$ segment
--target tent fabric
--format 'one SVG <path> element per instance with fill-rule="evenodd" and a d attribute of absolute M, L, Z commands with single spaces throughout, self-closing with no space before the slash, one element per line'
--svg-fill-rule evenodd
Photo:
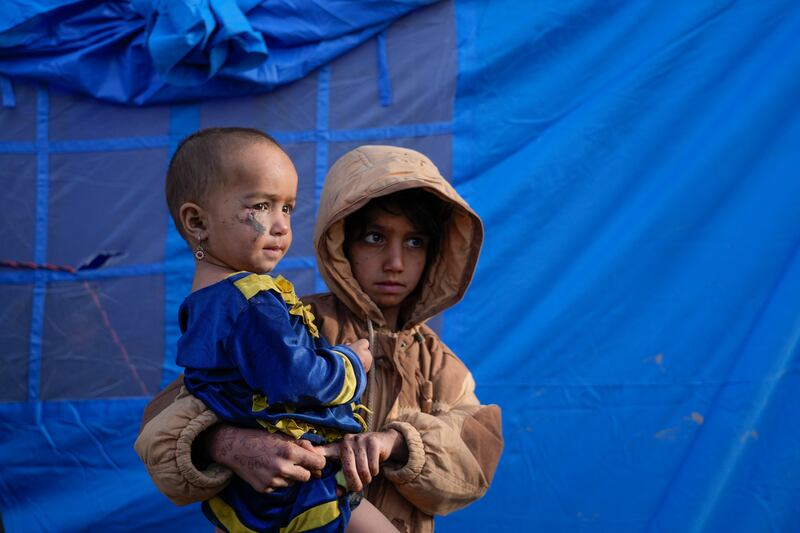
<path fill-rule="evenodd" d="M 106 2 L 83 0 L 26 1 L 18 0 L 0 8 L 0 74 L 49 82 L 108 101 L 139 104 L 176 102 L 185 100 L 260 93 L 299 79 L 386 29 L 392 21 L 434 0 L 397 0 L 366 3 L 353 0 L 322 2 L 311 0 L 221 0 L 181 1 L 117 0 Z"/>
<path fill-rule="evenodd" d="M 208 528 L 196 505 L 178 509 L 157 493 L 131 448 L 148 397 L 180 372 L 175 366 L 176 308 L 190 287 L 192 258 L 170 221 L 161 197 L 165 164 L 180 138 L 201 126 L 238 125 L 263 128 L 284 143 L 301 175 L 294 244 L 281 269 L 303 294 L 323 290 L 310 246 L 313 221 L 326 170 L 337 157 L 361 143 L 391 143 L 416 148 L 430 157 L 484 220 L 486 239 L 474 280 L 463 302 L 435 321 L 444 339 L 474 372 L 479 398 L 502 406 L 506 446 L 493 485 L 483 499 L 436 522 L 438 531 L 527 531 L 704 532 L 800 530 L 800 432 L 794 423 L 800 414 L 800 157 L 800 46 L 800 6 L 788 0 L 711 0 L 704 2 L 513 1 L 447 0 L 413 11 L 406 2 L 381 2 L 350 12 L 357 2 L 194 2 L 202 21 L 171 20 L 176 3 L 14 1 L 0 8 L 0 226 L 0 512 L 6 531 L 170 531 Z M 147 36 L 174 28 L 200 28 L 175 55 L 153 59 Z M 284 80 L 254 78 L 246 57 L 262 57 L 261 35 L 269 62 L 289 57 Z M 272 16 L 291 24 L 267 25 L 256 14 L 277 7 Z M 208 30 L 222 19 L 232 25 L 224 36 Z M 232 41 L 223 61 L 216 55 L 219 39 Z M 103 24 L 102 31 L 87 31 L 90 20 Z M 52 20 L 68 21 L 49 31 Z"/>
<path fill-rule="evenodd" d="M 454 123 L 454 184 L 486 222 L 486 241 L 476 277 L 464 302 L 445 318 L 445 338 L 476 372 L 481 398 L 502 404 L 507 444 L 495 483 L 486 498 L 450 522 L 469 530 L 477 516 L 492 516 L 492 529 L 538 531 L 800 531 L 800 433 L 798 429 L 800 372 L 800 69 L 800 8 L 791 1 L 625 2 L 539 2 L 521 11 L 514 2 L 458 2 L 459 82 Z"/>
<path fill-rule="evenodd" d="M 294 244 L 279 267 L 303 295 L 325 290 L 316 270 L 311 241 L 318 199 L 326 171 L 335 159 L 362 142 L 400 144 L 428 153 L 446 175 L 450 174 L 452 104 L 456 79 L 455 21 L 453 3 L 442 2 L 404 17 L 376 36 L 308 75 L 264 94 L 137 107 L 104 102 L 58 86 L 9 77 L 15 105 L 0 108 L 1 233 L 0 240 L 0 404 L 0 512 L 7 531 L 64 531 L 195 530 L 209 527 L 196 505 L 177 509 L 157 492 L 132 449 L 143 407 L 150 396 L 179 374 L 175 362 L 178 306 L 190 289 L 194 259 L 173 227 L 163 199 L 163 179 L 170 153 L 184 136 L 201 127 L 236 125 L 260 128 L 276 136 L 295 162 L 300 178 L 297 208 L 293 215 Z M 418 91 L 420 76 L 432 84 L 423 94 Z"/>

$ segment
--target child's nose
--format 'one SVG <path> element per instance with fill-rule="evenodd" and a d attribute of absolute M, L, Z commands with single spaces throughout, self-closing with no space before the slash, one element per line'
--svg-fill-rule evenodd
<path fill-rule="evenodd" d="M 404 266 L 403 251 L 401 245 L 390 245 L 387 250 L 387 254 L 385 260 L 385 269 L 389 271 L 402 271 Z"/>
<path fill-rule="evenodd" d="M 273 219 L 272 230 L 271 234 L 276 235 L 284 235 L 288 232 L 290 228 L 290 224 L 288 220 L 280 216 Z"/>

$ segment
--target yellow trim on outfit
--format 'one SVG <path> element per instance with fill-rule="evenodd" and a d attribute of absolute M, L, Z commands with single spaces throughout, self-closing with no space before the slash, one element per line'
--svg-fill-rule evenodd
<path fill-rule="evenodd" d="M 342 431 L 331 428 L 322 427 L 315 426 L 304 421 L 297 420 L 290 418 L 282 418 L 274 424 L 261 419 L 256 420 L 260 425 L 272 433 L 279 432 L 286 434 L 296 439 L 302 438 L 306 433 L 317 434 L 324 438 L 326 442 L 334 442 L 342 439 L 344 434 Z"/>
<path fill-rule="evenodd" d="M 318 337 L 319 333 L 309 306 L 303 304 L 297 296 L 291 283 L 280 275 L 276 278 L 266 275 L 249 274 L 233 283 L 248 301 L 261 291 L 272 291 L 279 294 L 288 307 L 288 312 L 302 319 L 309 333 L 314 337 Z M 293 518 L 286 527 L 280 529 L 280 533 L 296 533 L 310 531 L 324 526 L 338 519 L 341 514 L 338 500 L 334 499 L 306 510 Z M 343 439 L 344 432 L 333 428 L 317 427 L 302 420 L 286 417 L 272 423 L 256 418 L 258 423 L 272 433 L 279 432 L 298 439 L 307 434 L 320 435 L 327 443 Z M 234 509 L 218 495 L 208 500 L 209 508 L 219 522 L 231 533 L 257 533 L 241 522 Z M 359 407 L 352 401 L 357 389 L 356 373 L 350 360 L 345 354 L 334 350 L 344 363 L 344 377 L 342 387 L 336 398 L 329 405 L 340 405 L 351 401 L 354 409 Z M 269 408 L 268 398 L 262 394 L 252 394 L 252 413 L 264 411 Z M 288 416 L 295 411 L 294 407 L 286 405 L 285 410 Z M 361 416 L 355 415 L 357 420 L 364 426 Z"/>
<path fill-rule="evenodd" d="M 333 351 L 343 359 L 345 367 L 344 383 L 340 392 L 333 400 L 325 405 L 331 406 L 343 404 L 350 400 L 354 397 L 357 387 L 357 379 L 351 362 L 345 354 L 335 350 Z"/>
<path fill-rule="evenodd" d="M 266 396 L 259 394 L 254 394 L 252 397 L 252 412 L 259 412 L 265 410 L 269 405 Z"/>
<path fill-rule="evenodd" d="M 353 416 L 359 423 L 362 427 L 363 432 L 368 432 L 368 425 L 364 417 L 355 411 L 363 410 L 368 414 L 372 414 L 372 411 L 363 404 L 357 404 L 352 401 L 351 406 L 353 412 Z"/>
<path fill-rule="evenodd" d="M 246 299 L 250 299 L 261 291 L 272 291 L 278 293 L 289 308 L 288 312 L 301 318 L 312 337 L 319 337 L 318 329 L 314 323 L 314 317 L 309 305 L 303 305 L 296 294 L 292 283 L 281 276 L 274 278 L 268 275 L 249 274 L 233 283 Z M 260 419 L 256 421 L 271 432 L 280 432 L 298 439 L 307 433 L 319 434 L 328 442 L 333 442 L 341 439 L 345 433 L 334 429 L 314 426 L 308 423 L 288 418 L 284 418 L 273 424 Z M 335 351 L 344 361 L 345 371 L 344 382 L 341 390 L 335 399 L 326 405 L 337 405 L 345 403 L 354 396 L 357 386 L 356 376 L 350 360 L 343 353 Z M 270 406 L 266 396 L 257 394 L 252 396 L 252 412 L 261 412 Z"/>
<path fill-rule="evenodd" d="M 340 512 L 338 502 L 334 500 L 313 507 L 296 516 L 286 527 L 280 529 L 280 533 L 297 533 L 312 530 L 320 527 L 331 522 L 340 516 Z"/>
<path fill-rule="evenodd" d="M 314 316 L 309 305 L 303 305 L 301 301 L 297 296 L 292 283 L 281 276 L 274 278 L 268 275 L 262 275 L 252 274 L 239 279 L 233 283 L 248 300 L 261 291 L 271 290 L 279 294 L 284 301 L 289 307 L 289 314 L 299 316 L 303 321 L 310 334 L 314 337 L 319 337 L 319 333 L 314 321 Z"/>
<path fill-rule="evenodd" d="M 208 501 L 210 507 L 215 516 L 225 527 L 231 533 L 258 533 L 241 523 L 233 508 L 229 506 L 226 502 L 216 495 Z"/>

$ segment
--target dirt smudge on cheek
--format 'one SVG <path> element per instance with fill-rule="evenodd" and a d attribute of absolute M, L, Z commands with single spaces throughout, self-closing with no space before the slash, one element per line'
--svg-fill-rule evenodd
<path fill-rule="evenodd" d="M 258 238 L 258 237 L 267 233 L 267 228 L 259 219 L 260 215 L 250 208 L 245 214 L 237 215 L 237 221 L 252 228 L 257 234 L 254 238 L 254 243 Z"/>

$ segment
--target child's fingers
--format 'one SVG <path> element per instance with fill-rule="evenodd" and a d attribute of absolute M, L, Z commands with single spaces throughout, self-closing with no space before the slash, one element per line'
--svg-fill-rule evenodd
<path fill-rule="evenodd" d="M 353 450 L 348 446 L 344 446 L 342 449 L 341 459 L 342 465 L 342 470 L 348 486 L 348 490 L 355 492 L 361 491 L 363 488 L 357 469 L 355 454 Z"/>
<path fill-rule="evenodd" d="M 367 451 L 363 446 L 360 446 L 354 451 L 354 455 L 356 463 L 356 470 L 359 476 L 361 483 L 365 486 L 370 483 L 372 479 L 372 475 Z"/>
<path fill-rule="evenodd" d="M 340 457 L 340 447 L 338 443 L 330 443 L 324 445 L 316 446 L 315 449 L 316 452 L 322 454 L 326 459 L 333 460 L 338 460 Z"/>
<path fill-rule="evenodd" d="M 296 441 L 296 444 L 307 450 L 321 455 L 321 454 L 315 446 L 309 441 L 305 439 L 300 439 Z"/>
<path fill-rule="evenodd" d="M 367 458 L 368 466 L 371 476 L 374 477 L 378 475 L 380 469 L 381 451 L 382 451 L 380 442 L 376 439 L 371 439 L 367 444 Z"/>

